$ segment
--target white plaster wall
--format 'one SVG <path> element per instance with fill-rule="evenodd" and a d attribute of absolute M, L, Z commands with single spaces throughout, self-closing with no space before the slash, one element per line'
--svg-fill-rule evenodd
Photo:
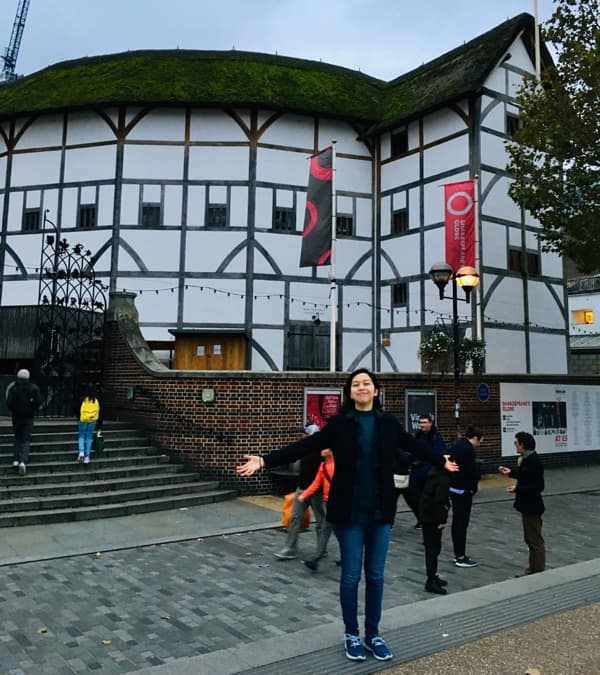
<path fill-rule="evenodd" d="M 285 114 L 267 128 L 260 137 L 260 142 L 269 144 L 280 145 L 286 147 L 305 148 L 308 154 L 312 152 L 314 140 L 314 124 L 311 118 L 303 116 L 291 114 Z M 324 143 L 323 147 L 329 144 L 331 139 Z"/>
<path fill-rule="evenodd" d="M 420 361 L 416 354 L 420 343 L 420 332 L 403 332 L 401 333 L 391 333 L 390 338 L 391 342 L 390 346 L 386 348 L 392 357 L 397 367 L 399 372 L 417 373 L 421 371 Z M 392 370 L 391 366 L 385 367 L 382 359 L 382 371 Z"/>
<path fill-rule="evenodd" d="M 449 108 L 444 108 L 425 117 L 423 127 L 424 143 L 427 144 L 456 133 L 466 130 L 466 125 L 464 120 L 454 111 Z"/>
<path fill-rule="evenodd" d="M 530 333 L 530 339 L 531 353 L 530 351 L 531 371 L 532 374 L 566 374 L 568 371 L 567 354 L 568 353 L 566 336 L 547 333 Z"/>
<path fill-rule="evenodd" d="M 230 227 L 247 227 L 248 219 L 248 189 L 243 186 L 231 186 L 230 221 Z"/>
<path fill-rule="evenodd" d="M 285 301 L 285 285 L 279 281 L 266 281 L 256 280 L 254 284 L 254 289 L 253 293 L 256 298 L 253 303 L 253 322 L 256 324 L 275 324 L 282 325 L 284 320 Z"/>
<path fill-rule="evenodd" d="M 562 303 L 558 304 L 545 283 L 531 280 L 528 283 L 529 305 L 529 318 L 531 323 L 536 324 L 545 328 L 557 328 L 562 329 L 566 328 L 565 321 L 561 315 L 562 307 Z M 559 299 L 563 299 L 563 291 L 562 286 L 556 284 L 552 287 L 558 295 Z"/>
<path fill-rule="evenodd" d="M 420 197 L 420 188 L 414 188 L 408 191 L 408 198 L 409 220 L 408 225 L 409 229 L 418 228 L 420 223 L 420 214 L 421 210 Z"/>
<path fill-rule="evenodd" d="M 261 346 L 275 363 L 277 369 L 283 370 L 283 351 L 284 345 L 283 332 L 280 330 L 254 329 L 252 333 L 253 340 Z M 253 371 L 271 371 L 272 368 L 257 350 L 253 348 L 252 355 L 252 361 Z"/>
<path fill-rule="evenodd" d="M 97 113 L 85 111 L 83 112 L 73 112 L 68 114 L 67 131 L 67 145 L 83 144 L 92 142 L 99 143 L 97 142 L 115 141 L 115 137 L 113 132 L 105 120 L 100 117 Z"/>
<path fill-rule="evenodd" d="M 504 226 L 482 220 L 481 235 L 483 254 L 483 260 L 486 266 L 489 266 L 507 269 L 507 244 L 506 227 Z"/>
<path fill-rule="evenodd" d="M 492 70 L 485 82 L 485 87 L 491 90 L 502 94 L 506 93 L 506 71 L 504 67 L 500 66 Z M 504 57 L 499 60 L 501 62 Z"/>
<path fill-rule="evenodd" d="M 355 333 L 349 331 L 344 333 L 342 353 L 342 370 L 346 371 L 361 367 L 365 367 L 370 368 L 372 364 L 372 352 L 371 350 L 372 338 L 370 333 Z M 358 355 L 362 353 L 365 349 L 368 352 L 357 362 Z"/>
<path fill-rule="evenodd" d="M 509 245 L 520 248 L 521 246 L 521 229 L 520 225 L 516 224 L 516 225 L 508 227 Z"/>
<path fill-rule="evenodd" d="M 194 180 L 248 180 L 249 157 L 247 147 L 191 147 L 189 151 L 189 179 Z"/>
<path fill-rule="evenodd" d="M 185 137 L 185 109 L 157 109 L 151 111 L 147 114 L 132 128 L 127 137 L 128 140 L 176 141 L 183 141 Z"/>
<path fill-rule="evenodd" d="M 169 282 L 165 283 L 165 279 L 148 277 L 143 278 L 119 278 L 117 284 L 118 290 L 126 290 L 138 293 L 135 302 L 139 315 L 141 324 L 170 322 L 175 324 L 177 319 L 177 312 L 176 291 L 155 293 L 155 289 L 160 289 L 177 284 L 175 279 L 173 285 Z"/>
<path fill-rule="evenodd" d="M 562 257 L 555 253 L 543 253 L 541 258 L 544 275 L 564 279 L 564 261 Z"/>
<path fill-rule="evenodd" d="M 165 188 L 163 214 L 163 221 L 166 226 L 180 226 L 182 218 L 182 187 L 178 185 L 166 185 Z"/>
<path fill-rule="evenodd" d="M 272 227 L 273 213 L 273 190 L 265 188 L 257 187 L 255 201 L 255 224 L 257 228 L 266 228 L 270 229 Z M 298 219 L 300 208 L 298 208 L 296 214 L 296 230 L 302 230 L 303 222 L 299 224 Z M 302 216 L 305 206 L 305 195 L 302 195 L 298 206 L 302 205 Z"/>
<path fill-rule="evenodd" d="M 67 150 L 65 153 L 65 182 L 77 182 L 109 179 L 113 179 L 115 175 L 116 157 L 116 146 L 101 146 L 90 148 L 80 148 Z"/>
<path fill-rule="evenodd" d="M 139 220 L 140 216 L 139 211 L 139 203 L 140 185 L 126 184 L 122 186 L 121 215 L 121 225 L 126 226 L 139 225 Z"/>
<path fill-rule="evenodd" d="M 255 236 L 256 241 L 269 252 L 271 257 L 279 267 L 283 274 L 304 274 L 305 276 L 311 273 L 312 268 L 299 268 L 300 253 L 301 245 L 301 237 L 296 235 L 289 235 L 284 233 L 272 232 L 257 232 Z M 255 251 L 255 260 L 254 271 L 257 275 L 262 273 L 271 274 L 275 271 L 272 266 L 259 251 Z"/>
<path fill-rule="evenodd" d="M 401 237 L 395 237 L 382 242 L 382 249 L 390 256 L 402 276 L 412 276 L 421 272 L 420 265 L 420 237 L 417 232 L 413 234 L 407 234 Z"/>
<path fill-rule="evenodd" d="M 123 177 L 127 179 L 152 179 L 161 180 L 170 179 L 181 180 L 183 176 L 183 161 L 184 151 L 182 147 L 131 145 L 126 145 L 124 149 L 123 170 Z"/>
<path fill-rule="evenodd" d="M 501 177 L 494 185 L 486 196 L 481 208 L 484 214 L 494 214 L 495 217 L 500 218 L 520 223 L 520 210 L 508 195 L 509 179 L 505 177 Z"/>
<path fill-rule="evenodd" d="M 331 120 L 326 118 L 320 118 L 318 129 L 318 147 L 321 149 L 330 145 L 334 138 L 337 142 L 336 147 L 336 152 L 363 156 L 371 161 L 370 154 L 365 144 L 357 140 L 357 133 L 355 129 L 344 122 Z M 312 140 L 310 140 L 308 147 L 312 147 Z"/>
<path fill-rule="evenodd" d="M 381 190 L 384 192 L 417 180 L 419 176 L 419 156 L 417 152 L 383 164 L 381 170 Z"/>
<path fill-rule="evenodd" d="M 6 157 L 0 157 L 0 185 L 5 185 L 6 179 Z M 2 143 L 0 147 L 4 150 L 4 144 Z"/>
<path fill-rule="evenodd" d="M 468 151 L 468 135 L 447 141 L 445 143 L 428 148 L 424 152 L 424 177 L 434 176 L 440 173 L 450 171 L 459 166 L 467 165 L 469 160 Z M 444 183 L 451 182 L 444 179 Z"/>
<path fill-rule="evenodd" d="M 351 278 L 358 281 L 371 280 L 372 276 L 371 268 L 372 262 L 372 245 L 370 241 L 358 241 L 350 239 L 340 239 L 337 244 L 336 251 L 336 274 L 339 279 L 348 279 L 351 270 L 357 262 L 365 256 L 366 258 L 352 274 Z M 330 267 L 325 265 L 322 269 L 328 274 Z"/>
<path fill-rule="evenodd" d="M 289 317 L 291 321 L 306 320 L 310 319 L 313 314 L 318 311 L 322 314 L 329 316 L 329 284 L 325 283 L 318 284 L 316 283 L 290 282 L 289 287 L 290 302 L 289 309 Z"/>
<path fill-rule="evenodd" d="M 482 125 L 484 126 L 504 133 L 505 127 L 505 116 L 503 103 L 499 100 L 484 96 L 482 99 L 482 112 L 485 113 L 482 119 Z"/>
<path fill-rule="evenodd" d="M 194 142 L 209 142 L 214 141 L 237 142 L 246 143 L 248 140 L 246 135 L 236 121 L 226 113 L 220 111 L 210 110 L 193 110 L 191 114 L 190 127 L 190 139 Z M 242 112 L 244 118 L 247 116 Z"/>
<path fill-rule="evenodd" d="M 370 161 L 351 159 L 338 156 L 336 159 L 336 189 L 342 191 L 370 193 L 372 188 L 371 173 L 372 169 Z"/>
<path fill-rule="evenodd" d="M 8 232 L 16 232 L 21 230 L 24 198 L 24 192 L 11 192 L 8 197 L 9 201 L 8 216 L 8 226 L 7 228 Z"/>
<path fill-rule="evenodd" d="M 19 140 L 16 149 L 21 150 L 35 148 L 42 148 L 52 146 L 60 146 L 62 143 L 62 115 L 44 115 L 33 121 L 31 125 L 27 128 Z M 17 130 L 23 127 L 25 120 L 19 120 L 17 123 Z"/>
<path fill-rule="evenodd" d="M 186 270 L 196 272 L 211 272 L 217 269 L 228 255 L 239 243 L 245 239 L 243 232 L 235 231 L 211 231 L 207 232 L 191 231 L 187 233 L 186 252 Z M 238 255 L 245 261 L 245 250 L 243 249 Z"/>
<path fill-rule="evenodd" d="M 405 320 L 396 325 L 406 325 L 416 327 L 420 327 L 421 294 L 421 283 L 417 281 L 409 284 L 408 306 L 408 310 L 405 314 Z M 426 315 L 425 323 L 430 323 L 430 318 L 432 317 Z M 429 307 L 427 298 L 429 297 L 426 294 L 425 308 Z M 424 287 L 427 290 L 430 283 L 426 281 Z M 435 288 L 435 294 L 439 299 L 439 295 Z"/>
<path fill-rule="evenodd" d="M 3 285 L 2 298 L 2 306 L 12 306 L 37 305 L 39 292 L 39 282 L 37 278 L 32 280 L 22 281 L 12 281 Z"/>
<path fill-rule="evenodd" d="M 188 227 L 200 227 L 204 225 L 205 209 L 205 196 L 206 192 L 204 186 L 197 186 L 193 185 L 188 187 L 187 223 Z"/>
<path fill-rule="evenodd" d="M 525 337 L 523 332 L 490 328 L 486 328 L 485 334 L 486 346 L 486 368 L 489 373 L 526 373 L 526 360 Z"/>
<path fill-rule="evenodd" d="M 444 185 L 450 183 L 469 179 L 468 172 L 458 172 L 441 180 L 433 180 L 423 185 L 424 199 L 424 224 L 440 223 L 444 223 Z"/>
<path fill-rule="evenodd" d="M 104 185 L 99 187 L 99 201 L 97 211 L 97 220 L 98 226 L 112 226 L 114 220 L 113 216 L 114 208 L 114 186 L 110 185 Z"/>
<path fill-rule="evenodd" d="M 60 151 L 41 151 L 39 152 L 20 154 L 14 154 L 13 161 L 11 179 L 11 184 L 13 187 L 54 183 L 58 182 L 60 174 Z"/>
<path fill-rule="evenodd" d="M 180 232 L 171 230 L 159 230 L 145 231 L 139 230 L 130 230 L 121 234 L 122 239 L 134 249 L 150 272 L 165 271 L 177 271 L 179 267 L 179 254 Z M 168 286 L 176 284 L 176 280 L 163 280 L 161 285 Z"/>
<path fill-rule="evenodd" d="M 257 151 L 257 180 L 262 181 L 279 184 L 283 183 L 305 187 L 308 183 L 309 171 L 309 156 L 301 152 L 293 152 L 264 148 L 259 147 Z"/>
<path fill-rule="evenodd" d="M 73 228 L 76 226 L 77 218 L 77 188 L 65 188 L 63 191 L 61 220 L 62 228 Z"/>
<path fill-rule="evenodd" d="M 199 324 L 213 325 L 222 323 L 231 324 L 239 324 L 244 322 L 245 297 L 245 283 L 243 279 L 230 279 L 214 278 L 212 279 L 191 279 L 184 282 L 189 285 L 185 296 L 184 313 L 184 321 Z M 210 289 L 217 289 L 216 293 Z"/>
<path fill-rule="evenodd" d="M 372 203 L 371 199 L 356 198 L 355 203 L 356 214 L 355 227 L 355 235 L 361 237 L 372 237 Z"/>
<path fill-rule="evenodd" d="M 508 157 L 505 148 L 505 140 L 492 134 L 483 132 L 481 135 L 481 155 L 484 163 L 502 170 L 506 168 Z"/>
<path fill-rule="evenodd" d="M 484 311 L 485 317 L 494 321 L 505 322 L 513 324 L 518 324 L 524 322 L 524 302 L 522 281 L 514 277 L 505 277 L 494 289 L 491 294 L 486 294 L 486 303 Z M 492 282 L 497 278 L 493 275 L 484 274 L 485 289 L 491 288 Z"/>
<path fill-rule="evenodd" d="M 424 233 L 424 272 L 427 273 L 433 264 L 445 261 L 445 234 L 444 227 L 441 226 L 434 229 L 429 230 Z"/>
<path fill-rule="evenodd" d="M 406 193 L 402 193 L 398 195 L 383 196 L 381 200 L 381 236 L 388 236 L 391 232 L 391 225 L 392 203 L 392 198 L 397 196 L 401 197 Z"/>
<path fill-rule="evenodd" d="M 350 329 L 357 328 L 370 328 L 372 324 L 372 292 L 371 287 L 345 286 L 343 296 L 343 318 L 344 328 Z"/>
<path fill-rule="evenodd" d="M 36 278 L 40 263 L 40 257 L 42 242 L 42 233 L 38 234 L 18 235 L 9 236 L 7 243 L 14 252 L 16 261 L 8 251 L 5 259 L 6 273 L 12 275 L 21 273 L 16 268 L 18 259 L 27 270 L 28 273 Z"/>

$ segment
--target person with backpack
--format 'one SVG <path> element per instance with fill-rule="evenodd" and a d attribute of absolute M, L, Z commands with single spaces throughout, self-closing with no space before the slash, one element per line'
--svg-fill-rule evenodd
<path fill-rule="evenodd" d="M 20 369 L 17 374 L 17 379 L 8 386 L 6 393 L 7 406 L 12 415 L 12 422 L 15 439 L 13 455 L 13 467 L 17 469 L 20 476 L 26 475 L 26 466 L 28 462 L 30 445 L 34 422 L 34 418 L 41 404 L 41 396 L 39 388 L 30 381 L 30 372 L 26 369 Z"/>
<path fill-rule="evenodd" d="M 95 386 L 91 384 L 87 386 L 83 400 L 81 404 L 80 411 L 78 446 L 78 453 L 77 460 L 85 464 L 89 464 L 94 430 L 99 417 L 100 407 L 96 392 Z"/>

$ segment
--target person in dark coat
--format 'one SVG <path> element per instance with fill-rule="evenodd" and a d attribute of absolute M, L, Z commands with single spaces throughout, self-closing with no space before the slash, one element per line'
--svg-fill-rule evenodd
<path fill-rule="evenodd" d="M 13 465 L 20 475 L 25 475 L 29 456 L 29 451 L 35 416 L 41 404 L 41 395 L 38 387 L 30 381 L 30 372 L 26 369 L 20 369 L 17 374 L 17 379 L 7 386 L 6 397 L 7 407 L 11 412 L 13 429 L 15 438 L 13 456 Z"/>
<path fill-rule="evenodd" d="M 467 530 L 469 525 L 473 496 L 477 492 L 479 479 L 475 451 L 480 445 L 483 439 L 482 431 L 474 426 L 468 426 L 465 435 L 454 444 L 451 451 L 452 458 L 458 464 L 460 471 L 451 475 L 450 495 L 453 513 L 451 530 L 454 552 L 454 564 L 458 567 L 465 568 L 476 567 L 478 563 L 466 555 Z"/>
<path fill-rule="evenodd" d="M 544 469 L 539 456 L 535 451 L 536 446 L 534 437 L 526 432 L 518 432 L 515 436 L 515 448 L 519 455 L 517 468 L 511 469 L 505 466 L 500 466 L 498 470 L 503 475 L 517 479 L 516 485 L 507 486 L 507 492 L 515 494 L 514 508 L 521 513 L 522 519 L 524 538 L 529 550 L 529 567 L 522 573 L 526 575 L 545 571 L 545 544 L 542 532 L 542 515 L 545 510 L 542 494 L 544 487 Z"/>
<path fill-rule="evenodd" d="M 425 590 L 432 593 L 441 594 L 446 594 L 447 581 L 439 577 L 437 573 L 438 565 L 438 557 L 441 551 L 442 533 L 448 518 L 450 503 L 449 491 L 450 485 L 450 475 L 442 468 L 433 466 L 430 470 L 421 494 L 419 505 L 419 518 L 422 528 L 423 540 L 425 548 L 425 558 L 427 578 L 425 585 Z"/>
<path fill-rule="evenodd" d="M 441 455 L 447 453 L 446 444 L 436 428 L 433 414 L 429 413 L 420 413 L 418 422 L 419 428 L 414 437 L 422 444 Z M 414 511 L 417 518 L 416 529 L 420 525 L 418 514 L 420 499 L 432 465 L 430 463 L 417 460 L 411 465 L 409 486 L 410 492 L 410 501 L 415 507 Z"/>
<path fill-rule="evenodd" d="M 258 470 L 286 463 L 331 447 L 335 463 L 335 471 L 331 482 L 326 518 L 333 524 L 341 555 L 340 599 L 345 630 L 345 653 L 350 660 L 365 661 L 367 649 L 378 660 L 389 660 L 393 655 L 378 632 L 382 609 L 384 570 L 391 530 L 396 508 L 396 497 L 393 477 L 399 447 L 437 466 L 445 466 L 450 471 L 457 471 L 456 465 L 424 448 L 404 430 L 395 416 L 382 410 L 379 398 L 379 386 L 376 376 L 363 367 L 350 374 L 344 386 L 344 399 L 339 414 L 329 419 L 320 432 L 264 456 L 244 455 L 246 462 L 235 469 L 240 476 L 251 476 Z M 366 582 L 365 599 L 365 640 L 361 641 L 358 622 L 358 590 L 363 562 Z"/>

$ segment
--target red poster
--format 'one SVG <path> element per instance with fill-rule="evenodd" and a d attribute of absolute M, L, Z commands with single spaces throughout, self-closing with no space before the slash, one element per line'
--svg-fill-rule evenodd
<path fill-rule="evenodd" d="M 475 267 L 475 203 L 474 184 L 472 180 L 448 184 L 444 186 L 445 216 L 445 235 L 446 263 L 451 266 L 454 272 L 464 266 Z"/>
<path fill-rule="evenodd" d="M 315 424 L 322 428 L 330 417 L 334 416 L 338 411 L 341 404 L 341 398 L 342 394 L 340 390 L 305 390 L 305 414 L 304 418 L 306 423 L 311 424 Z"/>

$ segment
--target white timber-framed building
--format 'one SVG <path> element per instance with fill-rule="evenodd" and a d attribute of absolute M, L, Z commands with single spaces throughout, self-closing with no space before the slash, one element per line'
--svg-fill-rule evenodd
<path fill-rule="evenodd" d="M 298 268 L 308 173 L 308 157 L 335 139 L 338 230 L 336 269 L 339 295 L 337 370 L 366 366 L 379 371 L 421 372 L 417 350 L 421 339 L 441 317 L 451 324 L 451 302 L 440 298 L 427 273 L 433 263 L 444 259 L 443 184 L 470 178 L 477 178 L 480 282 L 473 305 L 460 305 L 461 320 L 470 334 L 479 313 L 487 347 L 486 372 L 547 374 L 568 372 L 569 330 L 563 259 L 542 251 L 535 235 L 539 225 L 509 199 L 505 143 L 520 123 L 514 95 L 523 77 L 533 75 L 533 17 L 523 13 L 462 46 L 388 83 L 338 66 L 291 58 L 243 52 L 169 51 L 130 52 L 59 63 L 0 88 L 0 306 L 37 305 L 40 257 L 45 213 L 60 236 L 92 250 L 97 274 L 111 290 L 134 291 L 143 335 L 153 345 L 165 347 L 176 335 L 199 336 L 194 368 L 225 368 L 225 336 L 242 336 L 243 348 L 237 367 L 259 371 L 328 369 L 329 267 Z"/>

